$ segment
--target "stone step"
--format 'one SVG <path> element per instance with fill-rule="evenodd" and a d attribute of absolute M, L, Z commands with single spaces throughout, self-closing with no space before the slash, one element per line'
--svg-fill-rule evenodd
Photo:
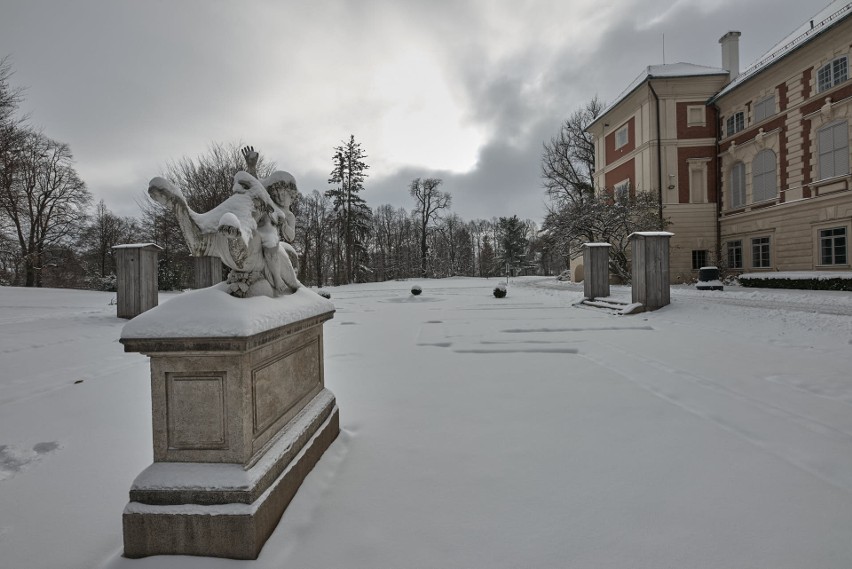
<path fill-rule="evenodd" d="M 601 310 L 618 315 L 625 315 L 638 313 L 643 311 L 645 307 L 640 303 L 630 303 L 625 300 L 610 298 L 604 299 L 584 299 L 576 305 L 581 307 Z"/>

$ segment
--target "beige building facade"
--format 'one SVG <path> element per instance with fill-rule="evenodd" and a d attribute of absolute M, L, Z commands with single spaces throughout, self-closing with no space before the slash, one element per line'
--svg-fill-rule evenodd
<path fill-rule="evenodd" d="M 693 281 L 701 265 L 719 265 L 733 272 L 849 269 L 848 241 L 852 230 L 852 191 L 850 187 L 850 142 L 849 120 L 852 116 L 852 87 L 848 70 L 852 32 L 852 3 L 834 2 L 740 74 L 738 56 L 739 32 L 730 32 L 721 38 L 722 68 L 712 68 L 684 63 L 650 66 L 587 128 L 595 139 L 595 187 L 607 191 L 648 191 L 657 194 L 663 216 L 669 223 L 667 230 L 673 232 L 670 271 L 672 283 Z"/>

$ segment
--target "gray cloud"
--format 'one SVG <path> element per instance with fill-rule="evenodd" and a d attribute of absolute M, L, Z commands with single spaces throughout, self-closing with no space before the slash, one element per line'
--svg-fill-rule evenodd
<path fill-rule="evenodd" d="M 731 28 L 741 30 L 741 64 L 743 68 L 819 9 L 794 0 L 717 1 L 667 0 L 606 2 L 583 0 L 527 3 L 483 1 L 245 2 L 123 3 L 104 0 L 52 1 L 6 5 L 0 25 L 0 55 L 12 54 L 16 84 L 29 86 L 24 107 L 47 134 L 71 144 L 79 170 L 97 198 L 121 215 L 137 215 L 135 201 L 169 160 L 203 153 L 210 142 L 250 141 L 281 166 L 297 175 L 302 191 L 325 190 L 332 149 L 351 133 L 363 144 L 373 166 L 364 196 L 373 207 L 384 203 L 411 208 L 406 186 L 413 177 L 438 176 L 454 197 L 454 210 L 466 219 L 511 215 L 541 220 L 545 201 L 538 174 L 542 143 L 556 133 L 562 120 L 596 94 L 606 101 L 613 99 L 646 65 L 662 62 L 664 33 L 667 62 L 685 61 L 712 66 L 720 65 L 718 38 Z M 458 148 L 477 159 L 467 172 L 451 171 L 450 165 L 419 160 L 418 165 L 394 162 L 391 157 L 407 139 L 389 143 L 381 123 L 389 111 L 405 113 L 416 106 L 412 100 L 435 80 L 429 69 L 383 67 L 404 54 L 415 54 L 437 70 L 459 113 L 460 126 L 480 133 L 478 148 Z M 462 138 L 450 128 L 426 142 L 422 132 L 410 132 L 411 142 L 454 148 Z M 410 99 L 395 100 L 393 90 Z"/>

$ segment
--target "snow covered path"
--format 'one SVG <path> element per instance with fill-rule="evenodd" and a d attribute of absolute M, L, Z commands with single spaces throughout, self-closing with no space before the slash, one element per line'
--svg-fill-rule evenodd
<path fill-rule="evenodd" d="M 623 317 L 571 307 L 582 296 L 581 287 L 535 278 L 514 280 L 505 299 L 492 298 L 493 279 L 423 280 L 421 297 L 408 294 L 412 282 L 376 283 L 330 288 L 338 313 L 326 326 L 326 383 L 337 395 L 343 431 L 302 487 L 256 563 L 165 556 L 132 561 L 121 557 L 120 516 L 131 480 L 151 459 L 147 360 L 137 354 L 124 354 L 116 341 L 121 325 L 101 292 L 0 290 L 0 567 L 216 568 L 240 565 L 261 568 L 557 568 L 561 567 L 836 568 L 852 566 L 852 320 L 852 294 L 742 289 L 706 294 L 687 287 L 674 287 L 672 305 L 654 313 Z"/>

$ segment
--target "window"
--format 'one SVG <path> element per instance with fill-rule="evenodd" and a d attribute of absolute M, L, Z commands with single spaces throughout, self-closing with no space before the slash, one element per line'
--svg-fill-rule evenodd
<path fill-rule="evenodd" d="M 843 265 L 847 264 L 847 250 L 846 227 L 835 228 L 822 230 L 819 231 L 820 255 L 820 265 Z"/>
<path fill-rule="evenodd" d="M 817 137 L 818 141 L 819 167 L 819 178 L 824 179 L 849 174 L 849 148 L 848 121 L 842 121 L 827 125 L 818 130 Z"/>
<path fill-rule="evenodd" d="M 707 265 L 707 250 L 692 250 L 692 270 L 698 270 Z"/>
<path fill-rule="evenodd" d="M 627 123 L 625 125 L 618 129 L 615 134 L 615 148 L 618 149 L 628 144 L 628 136 L 629 132 Z"/>
<path fill-rule="evenodd" d="M 835 59 L 829 62 L 818 70 L 817 74 L 818 92 L 829 89 L 847 80 L 848 74 L 848 63 L 846 55 Z"/>
<path fill-rule="evenodd" d="M 687 106 L 687 127 L 702 126 L 706 126 L 706 112 L 704 106 Z"/>
<path fill-rule="evenodd" d="M 617 200 L 626 200 L 629 196 L 630 180 L 626 180 L 615 184 L 614 189 L 614 195 Z"/>
<path fill-rule="evenodd" d="M 742 240 L 735 240 L 727 243 L 727 259 L 728 267 L 732 269 L 743 269 L 742 244 Z"/>
<path fill-rule="evenodd" d="M 774 95 L 770 95 L 770 96 L 756 102 L 754 108 L 754 122 L 759 122 L 775 114 L 775 99 Z"/>
<path fill-rule="evenodd" d="M 742 207 L 745 203 L 745 165 L 741 162 L 736 162 L 731 169 L 730 182 L 730 207 L 733 208 Z"/>
<path fill-rule="evenodd" d="M 743 130 L 745 125 L 744 120 L 744 112 L 738 112 L 733 115 L 729 117 L 726 122 L 726 126 L 727 136 L 731 136 L 734 134 Z"/>
<path fill-rule="evenodd" d="M 752 196 L 753 202 L 759 202 L 773 199 L 777 196 L 776 177 L 776 155 L 772 150 L 766 149 L 757 154 L 752 163 L 753 182 L 752 187 Z"/>
<path fill-rule="evenodd" d="M 770 237 L 761 237 L 751 239 L 752 247 L 752 268 L 771 268 L 770 245 Z"/>

